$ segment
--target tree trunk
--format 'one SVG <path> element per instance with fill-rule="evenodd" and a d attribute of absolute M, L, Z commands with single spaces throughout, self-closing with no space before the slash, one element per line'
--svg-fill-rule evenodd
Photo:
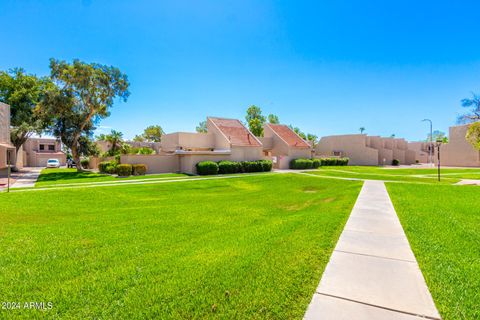
<path fill-rule="evenodd" d="M 80 160 L 80 155 L 78 154 L 77 145 L 78 142 L 76 141 L 79 139 L 74 139 L 74 141 L 71 148 L 73 160 L 75 161 L 77 172 L 81 172 L 84 171 L 81 165 Z"/>

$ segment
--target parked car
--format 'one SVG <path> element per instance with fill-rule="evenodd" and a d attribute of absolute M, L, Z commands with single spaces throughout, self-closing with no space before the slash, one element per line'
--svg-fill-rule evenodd
<path fill-rule="evenodd" d="M 67 162 L 67 168 L 75 168 L 76 166 L 76 164 L 74 160 L 72 159 L 68 159 Z"/>
<path fill-rule="evenodd" d="M 60 161 L 57 159 L 48 159 L 47 162 L 47 168 L 60 168 Z"/>

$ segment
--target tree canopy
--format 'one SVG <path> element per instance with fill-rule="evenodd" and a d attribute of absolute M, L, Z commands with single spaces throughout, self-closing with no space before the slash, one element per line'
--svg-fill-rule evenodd
<path fill-rule="evenodd" d="M 129 83 L 126 75 L 121 72 L 118 68 L 94 63 L 88 64 L 75 59 L 72 63 L 51 59 L 50 62 L 51 78 L 57 86 L 54 90 L 47 91 L 45 97 L 39 105 L 39 109 L 42 114 L 47 115 L 51 118 L 49 129 L 55 136 L 59 137 L 64 144 L 71 149 L 78 171 L 82 170 L 80 163 L 79 143 L 81 138 L 84 139 L 92 136 L 95 124 L 110 115 L 110 110 L 113 106 L 115 97 L 126 101 L 129 95 Z"/>
<path fill-rule="evenodd" d="M 139 142 L 161 142 L 161 138 L 165 133 L 161 127 L 160 125 L 151 125 L 144 129 L 144 132 L 140 135 L 136 135 L 133 140 Z"/>
<path fill-rule="evenodd" d="M 475 122 L 470 125 L 467 132 L 466 136 L 466 140 L 472 144 L 472 146 L 478 150 L 480 150 L 480 122 Z"/>
<path fill-rule="evenodd" d="M 477 95 L 473 93 L 471 98 L 466 98 L 461 100 L 461 106 L 465 108 L 470 108 L 469 112 L 466 113 L 462 115 L 458 118 L 458 122 L 461 123 L 466 123 L 475 122 L 480 120 L 480 95 Z"/>
<path fill-rule="evenodd" d="M 46 125 L 45 119 L 35 112 L 35 108 L 44 95 L 47 90 L 51 90 L 55 85 L 46 77 L 40 78 L 34 75 L 28 74 L 21 67 L 7 71 L 0 71 L 0 101 L 1 101 L 11 106 L 11 115 L 10 122 L 12 127 L 11 132 L 11 140 L 17 152 L 20 148 L 31 135 L 35 133 L 40 134 L 45 129 Z"/>
<path fill-rule="evenodd" d="M 207 122 L 205 121 L 201 121 L 200 123 L 199 121 L 199 125 L 196 128 L 196 132 L 201 133 L 207 133 L 208 129 L 207 131 Z"/>
<path fill-rule="evenodd" d="M 259 137 L 263 136 L 263 125 L 266 121 L 266 118 L 262 115 L 262 111 L 261 110 L 258 106 L 252 105 L 247 109 L 246 116 L 245 118 L 250 131 L 256 136 Z"/>
<path fill-rule="evenodd" d="M 268 117 L 268 122 L 271 124 L 278 124 L 280 123 L 279 118 L 278 116 L 273 114 L 269 114 Z"/>

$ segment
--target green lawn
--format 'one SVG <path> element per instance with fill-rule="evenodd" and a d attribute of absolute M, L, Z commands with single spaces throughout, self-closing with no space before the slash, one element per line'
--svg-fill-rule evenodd
<path fill-rule="evenodd" d="M 101 187 L 70 190 L 46 190 L 0 194 L 0 295 L 3 301 L 51 301 L 55 307 L 43 314 L 49 317 L 123 319 L 158 318 L 224 318 L 290 319 L 302 317 L 360 190 L 361 182 L 324 180 L 302 175 L 286 174 L 273 174 L 238 178 L 127 186 Z M 0 318 L 31 318 L 41 312 L 30 310 L 0 311 Z"/>
<path fill-rule="evenodd" d="M 409 184 L 397 184 L 391 183 L 387 185 L 389 193 L 419 264 L 429 287 L 438 309 L 444 319 L 480 319 L 480 190 L 478 186 L 417 185 Z"/>
<path fill-rule="evenodd" d="M 48 186 L 69 184 L 86 183 L 106 182 L 110 182 L 126 180 L 149 179 L 183 177 L 188 177 L 184 174 L 169 173 L 167 174 L 155 174 L 142 176 L 118 177 L 105 174 L 90 172 L 79 172 L 75 169 L 69 169 L 62 168 L 58 169 L 43 169 L 34 187 L 43 187 Z"/>
<path fill-rule="evenodd" d="M 322 176 L 378 180 L 411 182 L 439 184 L 437 180 L 437 169 L 393 169 L 380 167 L 360 166 L 334 166 L 330 167 L 322 167 L 315 171 L 310 171 L 307 173 Z M 475 179 L 475 177 L 480 177 L 480 170 L 476 167 L 471 169 L 442 169 L 441 172 L 442 175 L 440 184 L 453 184 L 463 179 Z"/>

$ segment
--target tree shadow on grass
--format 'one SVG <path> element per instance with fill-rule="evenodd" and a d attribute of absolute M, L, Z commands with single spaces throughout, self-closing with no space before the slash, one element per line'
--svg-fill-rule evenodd
<path fill-rule="evenodd" d="M 103 177 L 109 176 L 107 175 L 90 172 L 65 171 L 62 171 L 42 172 L 40 176 L 38 177 L 37 182 L 42 182 L 55 181 L 64 180 L 83 179 L 87 179 Z"/>

